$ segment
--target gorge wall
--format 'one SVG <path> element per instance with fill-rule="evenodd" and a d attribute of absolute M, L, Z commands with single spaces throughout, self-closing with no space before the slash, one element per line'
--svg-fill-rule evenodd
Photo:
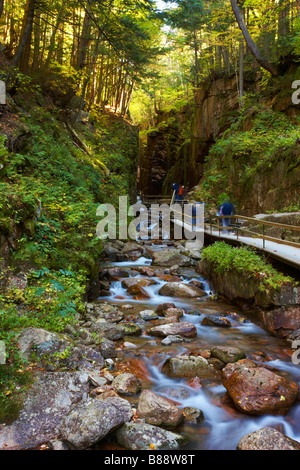
<path fill-rule="evenodd" d="M 268 164 L 253 171 L 249 177 L 245 178 L 245 165 L 251 163 L 251 155 L 245 155 L 242 159 L 238 154 L 225 161 L 220 154 L 206 160 L 210 150 L 226 131 L 231 132 L 231 126 L 240 114 L 238 87 L 236 76 L 211 79 L 202 85 L 196 96 L 195 102 L 186 106 L 178 112 L 174 111 L 167 113 L 160 112 L 156 117 L 156 127 L 141 137 L 140 148 L 138 189 L 145 194 L 171 194 L 172 183 L 176 181 L 182 184 L 191 191 L 191 199 L 206 200 L 201 187 L 210 168 L 217 168 L 220 173 L 226 175 L 222 184 L 208 184 L 211 188 L 211 197 L 215 204 L 219 195 L 226 192 L 239 203 L 239 212 L 249 215 L 275 209 L 279 210 L 299 201 L 299 192 L 298 185 L 300 173 L 300 141 L 295 140 L 295 145 L 291 147 L 283 147 Z M 249 72 L 245 74 L 245 91 L 255 97 L 254 102 L 256 107 L 282 113 L 292 119 L 299 114 L 300 108 L 292 104 L 292 84 L 299 74 L 296 66 L 291 65 L 287 73 L 268 87 L 261 89 L 262 80 L 259 72 Z M 244 111 L 245 117 L 238 131 L 242 133 L 251 130 L 256 114 L 252 106 L 248 105 Z M 214 183 L 213 175 L 210 180 Z"/>

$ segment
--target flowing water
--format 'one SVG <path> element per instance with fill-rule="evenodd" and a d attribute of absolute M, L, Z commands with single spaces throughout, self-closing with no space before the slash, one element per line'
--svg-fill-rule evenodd
<path fill-rule="evenodd" d="M 183 299 L 164 297 L 158 294 L 159 288 L 167 282 L 157 277 L 152 278 L 158 283 L 144 288 L 151 297 L 146 300 L 133 300 L 123 287 L 120 280 L 111 283 L 111 297 L 102 298 L 98 301 L 112 303 L 120 307 L 126 304 L 133 308 L 126 310 L 127 319 L 139 324 L 143 329 L 142 336 L 126 336 L 125 340 L 135 345 L 135 348 L 120 346 L 118 366 L 120 370 L 127 370 L 138 375 L 147 382 L 147 386 L 157 393 L 173 400 L 180 408 L 189 406 L 201 409 L 206 419 L 200 424 L 185 424 L 177 431 L 188 437 L 187 443 L 181 449 L 198 450 L 233 450 L 244 435 L 269 425 L 276 426 L 281 432 L 294 439 L 300 441 L 300 401 L 296 402 L 286 416 L 275 416 L 267 415 L 255 417 L 244 414 L 235 409 L 220 379 L 205 381 L 169 378 L 162 374 L 161 367 L 165 360 L 169 357 L 181 354 L 195 353 L 200 349 L 209 349 L 216 345 L 232 346 L 242 349 L 248 357 L 257 363 L 261 362 L 288 379 L 300 383 L 300 367 L 292 363 L 291 356 L 293 352 L 286 341 L 271 336 L 249 320 L 243 311 L 235 306 L 219 300 L 215 300 L 209 284 L 204 278 L 191 269 L 181 269 L 180 275 L 186 283 L 195 280 L 202 282 L 207 296 L 200 299 Z M 138 317 L 138 313 L 143 310 L 155 310 L 156 306 L 164 302 L 173 302 L 179 308 L 183 308 L 186 312 L 180 320 L 194 323 L 198 333 L 197 337 L 184 342 L 165 346 L 161 344 L 162 338 L 147 335 L 146 329 L 151 327 L 151 322 L 145 322 Z M 228 328 L 200 325 L 204 315 L 210 313 L 220 313 L 229 319 L 232 326 Z M 141 274 L 135 271 L 136 266 L 149 266 L 152 260 L 142 258 L 133 262 L 110 263 L 111 267 L 121 267 L 128 272 L 130 277 L 143 278 Z M 164 272 L 164 268 L 150 266 L 158 274 Z M 158 250 L 164 246 L 156 246 Z"/>

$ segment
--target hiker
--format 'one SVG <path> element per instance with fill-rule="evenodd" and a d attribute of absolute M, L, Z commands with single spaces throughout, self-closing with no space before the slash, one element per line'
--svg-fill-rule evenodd
<path fill-rule="evenodd" d="M 175 201 L 178 201 L 179 199 L 179 188 L 180 188 L 178 184 L 176 183 L 174 183 L 173 186 L 173 191 L 175 191 Z"/>
<path fill-rule="evenodd" d="M 184 186 L 180 185 L 179 187 L 178 196 L 180 201 L 183 201 L 184 197 L 183 195 L 184 193 Z"/>
<path fill-rule="evenodd" d="M 234 215 L 235 209 L 234 205 L 233 205 L 229 199 L 224 201 L 220 208 L 220 215 L 223 216 L 227 216 Z M 223 233 L 229 233 L 230 231 L 231 230 L 226 230 L 226 227 L 228 227 L 232 225 L 232 219 L 228 218 L 222 218 L 222 225 L 225 230 L 223 230 Z"/>

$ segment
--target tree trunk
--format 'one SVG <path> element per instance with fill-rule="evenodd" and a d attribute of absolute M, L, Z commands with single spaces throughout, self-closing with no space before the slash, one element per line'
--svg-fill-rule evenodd
<path fill-rule="evenodd" d="M 31 40 L 33 23 L 34 16 L 36 3 L 36 0 L 27 0 L 24 17 L 21 36 L 18 48 L 14 57 L 11 64 L 14 67 L 18 66 L 22 59 L 22 71 L 27 68 L 29 62 L 25 63 L 28 59 L 28 50 L 30 51 Z M 25 58 L 23 56 L 26 51 Z"/>
<path fill-rule="evenodd" d="M 0 0 L 0 19 L 1 17 L 3 12 L 4 6 L 4 0 Z"/>
<path fill-rule="evenodd" d="M 270 72 L 273 76 L 277 76 L 278 72 L 276 70 L 270 63 L 263 58 L 260 52 L 255 43 L 251 37 L 246 26 L 244 22 L 236 0 L 231 0 L 231 5 L 237 22 L 242 32 L 246 42 L 252 54 L 258 63 L 265 69 Z"/>

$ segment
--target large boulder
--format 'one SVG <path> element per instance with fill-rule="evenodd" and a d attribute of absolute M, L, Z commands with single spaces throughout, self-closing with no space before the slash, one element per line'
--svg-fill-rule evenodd
<path fill-rule="evenodd" d="M 168 282 L 159 289 L 158 294 L 162 296 L 182 298 L 196 298 L 205 296 L 207 294 L 203 290 L 195 286 L 179 282 Z"/>
<path fill-rule="evenodd" d="M 156 282 L 152 279 L 147 278 L 143 279 L 135 278 L 127 278 L 122 281 L 122 287 L 123 287 L 127 289 L 132 286 L 136 286 L 147 287 L 147 286 L 156 284 Z"/>
<path fill-rule="evenodd" d="M 283 434 L 275 429 L 270 427 L 265 427 L 242 437 L 237 446 L 237 450 L 278 450 L 282 451 L 285 450 L 300 450 L 300 443 Z"/>
<path fill-rule="evenodd" d="M 193 323 L 185 322 L 172 323 L 161 325 L 155 326 L 146 331 L 149 333 L 147 334 L 155 336 L 164 337 L 171 335 L 179 335 L 185 337 L 197 337 L 197 329 Z"/>
<path fill-rule="evenodd" d="M 296 399 L 298 394 L 299 388 L 298 384 L 288 380 L 263 367 L 257 367 L 255 363 L 246 359 L 234 363 L 230 363 L 225 366 L 222 372 L 222 378 L 223 384 L 234 403 L 237 408 L 244 413 L 252 415 L 273 414 L 286 414 Z"/>
<path fill-rule="evenodd" d="M 178 426 L 183 420 L 183 416 L 182 411 L 169 400 L 155 393 L 150 390 L 143 390 L 139 398 L 137 411 L 139 417 L 145 419 L 146 423 L 169 428 L 174 428 Z"/>
<path fill-rule="evenodd" d="M 81 402 L 65 417 L 60 427 L 60 434 L 62 439 L 67 442 L 70 447 L 78 450 L 88 448 L 100 441 L 108 435 L 126 422 L 130 421 L 132 417 L 131 407 L 128 401 L 120 398 L 110 397 L 104 400 L 90 399 Z"/>
<path fill-rule="evenodd" d="M 11 425 L 2 427 L 0 435 L 0 450 L 20 450 L 33 449 L 45 442 L 47 442 L 57 436 L 60 425 L 66 414 L 68 414 L 78 402 L 87 398 L 89 390 L 89 377 L 87 373 L 79 372 L 65 372 L 45 373 L 36 373 L 35 380 L 31 386 L 26 397 L 22 408 L 17 419 Z"/>
<path fill-rule="evenodd" d="M 200 356 L 175 356 L 177 357 L 168 358 L 164 363 L 162 367 L 162 372 L 169 377 L 176 378 L 187 378 L 198 377 L 201 379 L 210 379 L 219 377 L 219 372 L 204 358 Z"/>
<path fill-rule="evenodd" d="M 152 252 L 153 265 L 155 265 L 167 267 L 171 267 L 175 265 L 186 267 L 191 265 L 191 261 L 189 257 L 181 253 L 180 253 L 178 249 L 165 249 Z"/>
<path fill-rule="evenodd" d="M 116 437 L 118 444 L 128 450 L 171 449 L 175 448 L 184 442 L 184 438 L 178 434 L 146 423 L 132 423 L 126 423 L 116 431 Z"/>

